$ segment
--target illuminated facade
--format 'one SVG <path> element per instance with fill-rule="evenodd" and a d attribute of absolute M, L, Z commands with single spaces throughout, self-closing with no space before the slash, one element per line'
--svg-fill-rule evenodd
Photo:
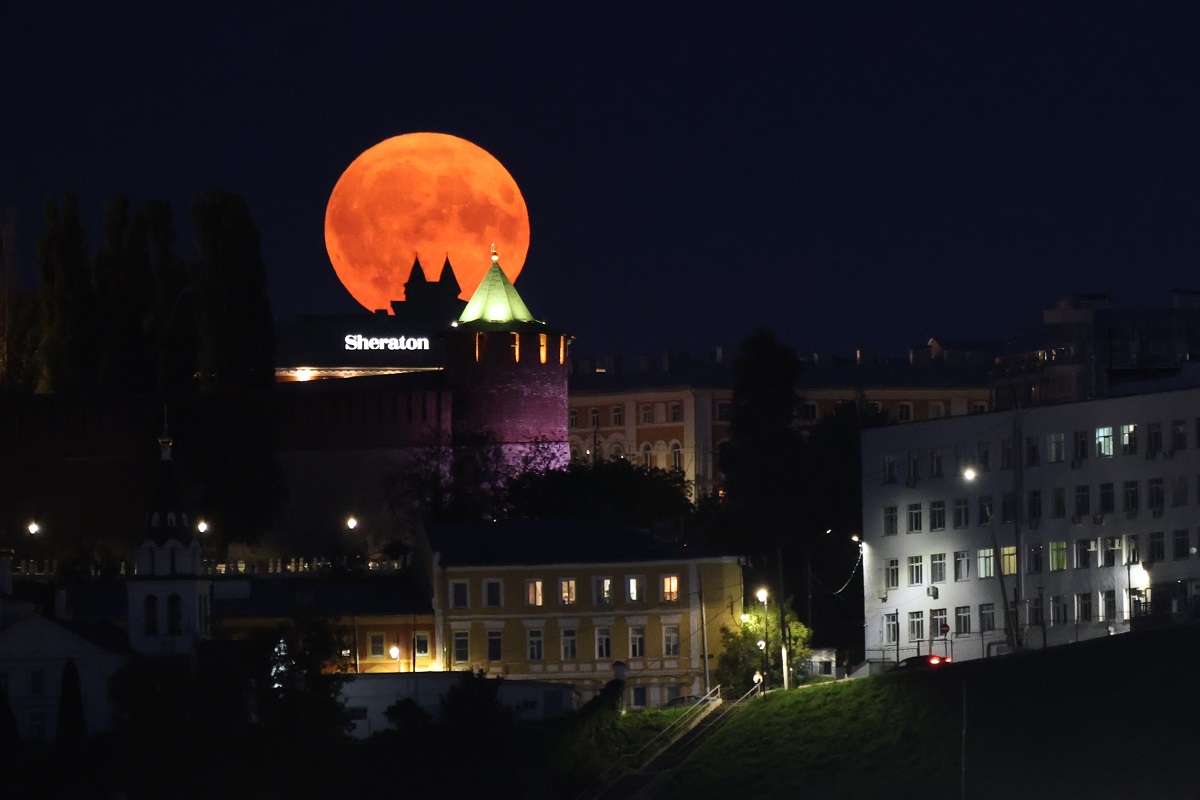
<path fill-rule="evenodd" d="M 863 499 L 866 650 L 869 660 L 887 661 L 929 651 L 967 660 L 1006 651 L 1006 618 L 1023 648 L 1039 648 L 1122 632 L 1150 620 L 1182 614 L 1200 593 L 1200 562 L 1195 554 L 1200 535 L 1200 416 L 1200 388 L 896 425 L 863 433 Z"/>
<path fill-rule="evenodd" d="M 626 458 L 651 467 L 682 470 L 697 499 L 721 491 L 717 457 L 721 444 L 729 439 L 733 404 L 732 371 L 720 350 L 713 361 L 701 361 L 676 355 L 666 357 L 661 364 L 642 363 L 634 370 L 624 370 L 612 361 L 601 366 L 580 362 L 570 380 L 567 433 L 573 460 Z M 947 363 L 947 350 L 932 339 L 925 357 L 914 356 L 904 363 L 827 362 L 818 358 L 803 367 L 798 383 L 800 426 L 812 426 L 845 404 L 872 406 L 896 423 L 980 413 L 991 409 L 991 394 L 986 371 L 977 364 Z"/>
<path fill-rule="evenodd" d="M 680 696 L 703 693 L 714 683 L 706 669 L 714 668 L 721 647 L 720 628 L 737 626 L 744 594 L 741 568 L 735 557 L 702 554 L 654 539 L 646 532 L 585 520 L 515 520 L 492 523 L 439 526 L 428 541 L 435 614 L 444 647 L 441 656 L 448 670 L 476 670 L 513 680 L 535 680 L 571 684 L 585 701 L 614 678 L 618 661 L 626 666 L 626 704 L 635 708 L 654 707 Z"/>

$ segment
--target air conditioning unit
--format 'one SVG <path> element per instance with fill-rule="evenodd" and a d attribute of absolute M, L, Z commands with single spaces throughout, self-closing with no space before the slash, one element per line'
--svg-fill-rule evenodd
<path fill-rule="evenodd" d="M 938 599 L 938 588 L 932 586 L 927 588 L 927 596 L 933 599 Z"/>
<path fill-rule="evenodd" d="M 1098 513 L 1094 514 L 1092 518 L 1093 524 L 1100 525 L 1104 524 L 1105 520 L 1105 515 Z"/>

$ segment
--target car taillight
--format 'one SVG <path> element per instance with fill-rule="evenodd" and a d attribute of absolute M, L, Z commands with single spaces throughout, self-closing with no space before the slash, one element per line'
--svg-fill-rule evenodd
<path fill-rule="evenodd" d="M 938 657 L 934 656 L 930 658 L 930 664 L 935 666 L 941 663 L 942 659 Z"/>

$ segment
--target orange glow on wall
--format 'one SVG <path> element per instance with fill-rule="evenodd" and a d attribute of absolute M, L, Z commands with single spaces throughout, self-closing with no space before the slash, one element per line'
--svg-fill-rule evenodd
<path fill-rule="evenodd" d="M 470 299 L 490 265 L 488 257 L 492 243 L 505 255 L 502 269 L 511 282 L 517 279 L 529 249 L 529 220 L 525 202 L 515 181 L 500 162 L 480 147 L 457 137 L 436 133 L 413 133 L 387 139 L 357 156 L 336 183 L 327 206 L 325 221 L 326 249 L 339 279 L 354 298 L 368 310 L 389 309 L 391 301 L 404 299 L 404 288 L 415 257 L 419 257 L 429 280 L 438 280 L 444 259 L 449 258 L 461 289 L 460 298 Z"/>

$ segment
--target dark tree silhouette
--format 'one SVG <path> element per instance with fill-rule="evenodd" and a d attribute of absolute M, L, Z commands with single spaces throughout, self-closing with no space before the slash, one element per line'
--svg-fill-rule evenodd
<path fill-rule="evenodd" d="M 44 203 L 44 229 L 38 240 L 38 269 L 41 282 L 40 363 L 38 390 L 45 392 L 81 391 L 94 387 L 97 379 L 93 347 L 96 307 L 87 255 L 86 238 L 74 195 L 68 194 L 64 197 L 62 210 L 49 198 Z"/>

